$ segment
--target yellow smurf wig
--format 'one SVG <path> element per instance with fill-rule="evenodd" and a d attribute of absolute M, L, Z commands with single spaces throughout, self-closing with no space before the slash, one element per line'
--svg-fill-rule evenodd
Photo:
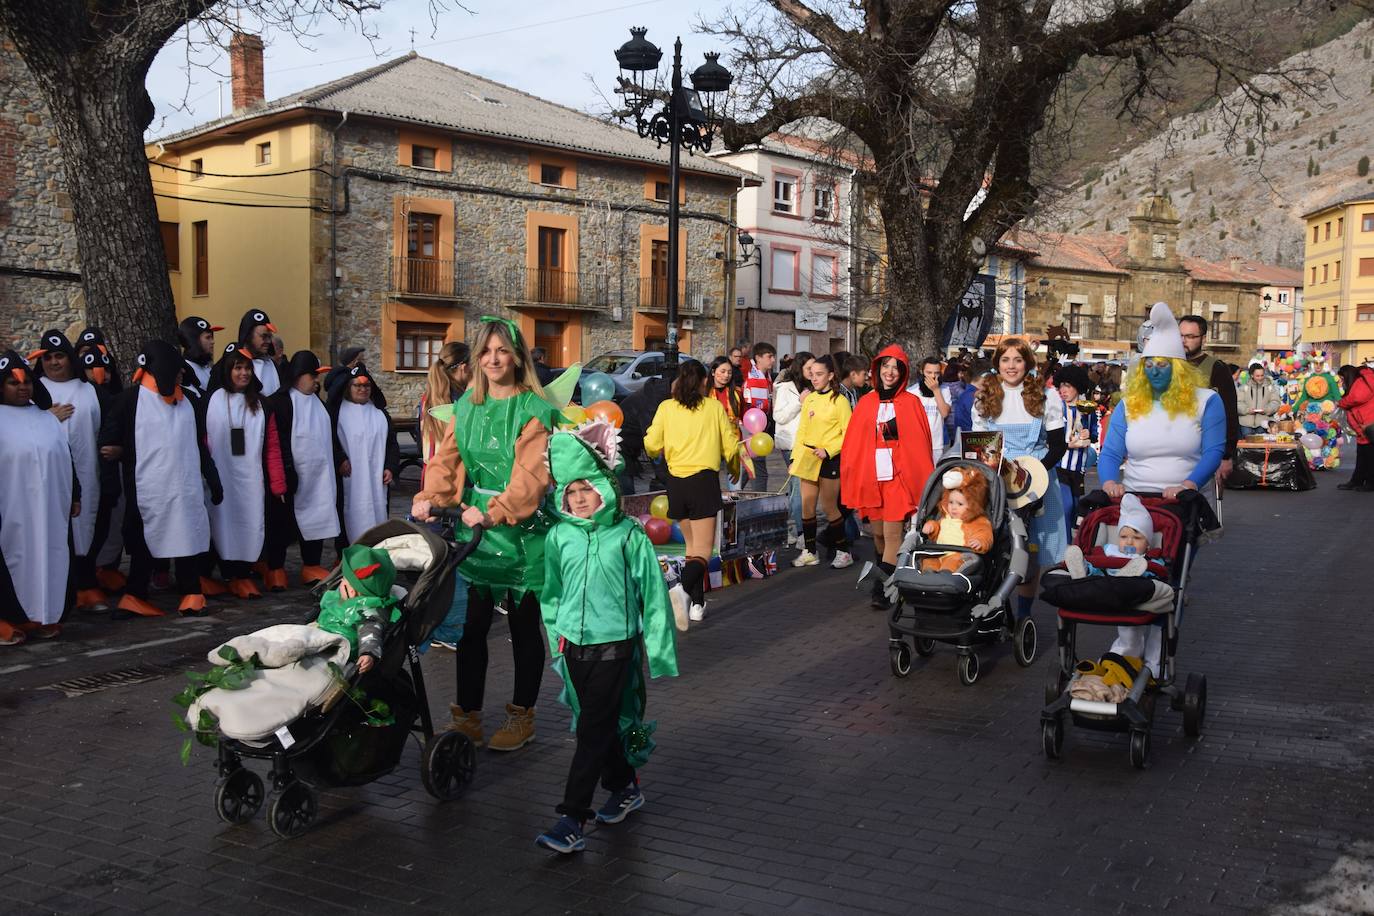
<path fill-rule="evenodd" d="M 1196 390 L 1203 387 L 1201 376 L 1197 369 L 1184 359 L 1171 358 L 1172 374 L 1170 385 L 1159 399 L 1169 417 L 1174 419 L 1195 414 L 1197 410 Z M 1143 367 L 1138 364 L 1132 368 L 1127 377 L 1122 402 L 1126 408 L 1126 414 L 1129 421 L 1138 419 L 1151 412 L 1154 393 Z"/>

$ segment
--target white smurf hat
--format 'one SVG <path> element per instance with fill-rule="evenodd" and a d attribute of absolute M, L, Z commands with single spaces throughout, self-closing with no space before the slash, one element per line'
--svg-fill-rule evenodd
<path fill-rule="evenodd" d="M 1151 515 L 1136 495 L 1127 493 L 1121 499 L 1119 515 L 1119 527 L 1130 527 L 1143 535 L 1148 543 L 1153 542 L 1154 532 Z"/>
<path fill-rule="evenodd" d="M 1152 330 L 1141 353 L 1142 357 L 1165 357 L 1177 359 L 1185 359 L 1185 352 L 1177 323 L 1168 305 L 1162 301 L 1154 303 L 1150 311 L 1149 320 Z"/>

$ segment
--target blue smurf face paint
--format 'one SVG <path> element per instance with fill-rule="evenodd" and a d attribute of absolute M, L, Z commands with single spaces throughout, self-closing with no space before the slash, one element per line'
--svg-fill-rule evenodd
<path fill-rule="evenodd" d="M 1168 389 L 1172 380 L 1172 361 L 1166 358 L 1158 357 L 1150 357 L 1141 360 L 1141 366 L 1155 394 L 1160 395 Z"/>

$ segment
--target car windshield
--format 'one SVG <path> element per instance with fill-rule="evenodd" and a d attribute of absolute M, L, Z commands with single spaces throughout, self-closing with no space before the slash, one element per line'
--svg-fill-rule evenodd
<path fill-rule="evenodd" d="M 602 354 L 590 361 L 584 368 L 583 372 L 600 372 L 610 374 L 619 374 L 634 361 L 635 357 L 631 355 L 609 354 Z"/>

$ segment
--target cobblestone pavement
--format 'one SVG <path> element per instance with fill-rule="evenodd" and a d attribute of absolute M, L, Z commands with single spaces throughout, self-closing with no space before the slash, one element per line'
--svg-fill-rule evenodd
<path fill-rule="evenodd" d="M 1070 732 L 1063 761 L 1046 761 L 1040 750 L 1038 715 L 1049 657 L 1022 671 L 1004 648 L 990 651 L 978 685 L 959 686 L 952 653 L 943 649 L 901 681 L 889 675 L 882 620 L 852 588 L 854 570 L 794 569 L 712 595 L 707 620 L 680 640 L 682 678 L 650 684 L 650 715 L 659 719 L 659 748 L 642 774 L 648 804 L 623 825 L 590 829 L 586 853 L 565 859 L 534 847 L 533 836 L 551 823 L 572 746 L 554 676 L 545 677 L 535 744 L 511 756 L 480 752 L 477 779 L 466 798 L 440 805 L 422 790 L 413 746 L 394 775 L 364 788 L 324 792 L 315 829 L 292 841 L 277 840 L 262 819 L 230 828 L 214 817 L 211 754 L 202 749 L 182 768 L 169 703 L 187 669 L 224 636 L 307 611 L 305 592 L 241 607 L 218 603 L 212 619 L 110 623 L 82 617 L 61 641 L 0 654 L 0 911 L 20 913 L 715 913 L 1090 913 L 1369 912 L 1374 809 L 1368 578 L 1374 495 L 1336 492 L 1343 473 L 1320 476 L 1321 489 L 1307 494 L 1229 493 L 1225 540 L 1203 549 L 1184 626 L 1181 670 L 1207 672 L 1211 701 L 1203 739 L 1187 740 L 1178 715 L 1160 711 L 1149 769 L 1131 769 L 1123 736 Z M 504 626 L 494 626 L 486 726 L 494 729 L 511 681 Z M 71 697 L 53 683 L 142 665 L 149 681 Z M 452 654 L 432 650 L 424 662 L 434 710 L 444 711 L 453 683 Z M 1043 604 L 1036 609 L 1044 648 L 1053 620 Z"/>

